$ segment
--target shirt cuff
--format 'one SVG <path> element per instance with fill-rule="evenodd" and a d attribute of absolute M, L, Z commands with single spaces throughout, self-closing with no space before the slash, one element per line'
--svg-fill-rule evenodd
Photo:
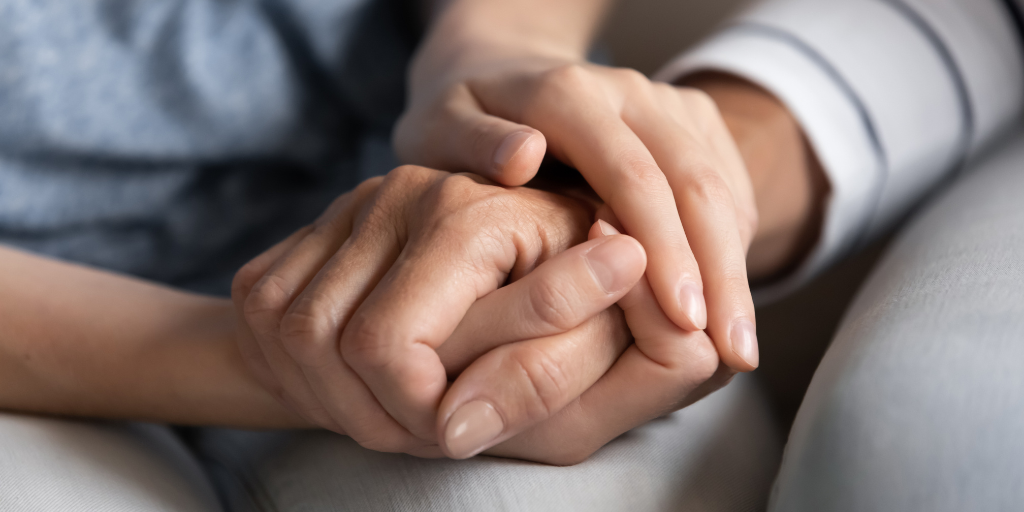
<path fill-rule="evenodd" d="M 720 71 L 740 76 L 765 88 L 786 105 L 801 125 L 827 175 L 831 189 L 825 205 L 825 216 L 818 242 L 795 271 L 780 281 L 754 290 L 755 303 L 770 302 L 786 294 L 818 273 L 836 259 L 848 253 L 856 242 L 860 231 L 871 215 L 870 200 L 881 178 L 882 164 L 862 112 L 827 66 L 822 66 L 799 47 L 775 34 L 742 26 L 735 26 L 720 33 L 715 37 L 670 63 L 655 75 L 654 79 L 671 82 L 698 71 Z"/>

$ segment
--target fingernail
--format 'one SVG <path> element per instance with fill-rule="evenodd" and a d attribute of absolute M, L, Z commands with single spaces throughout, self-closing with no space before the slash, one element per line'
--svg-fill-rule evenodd
<path fill-rule="evenodd" d="M 503 431 L 504 425 L 500 416 L 490 403 L 478 400 L 469 402 L 458 408 L 448 421 L 445 433 L 445 442 L 448 450 L 454 458 L 459 459 L 468 458 L 480 452 Z"/>
<path fill-rule="evenodd" d="M 694 283 L 684 283 L 680 290 L 680 302 L 683 314 L 688 318 L 691 323 L 696 329 L 701 330 L 705 329 L 707 325 L 707 313 L 705 301 L 700 289 Z"/>
<path fill-rule="evenodd" d="M 612 225 L 605 221 L 599 219 L 597 222 L 600 231 L 602 235 L 607 236 L 618 234 L 620 234 Z"/>
<path fill-rule="evenodd" d="M 635 283 L 634 275 L 628 271 L 631 265 L 630 258 L 638 257 L 637 250 L 628 237 L 618 237 L 609 239 L 590 250 L 584 257 L 598 283 L 607 294 L 615 293 Z"/>
<path fill-rule="evenodd" d="M 507 135 L 495 152 L 493 161 L 495 168 L 495 172 L 501 173 L 513 158 L 525 144 L 527 140 L 535 134 L 529 132 L 519 131 L 511 134 Z"/>
<path fill-rule="evenodd" d="M 749 365 L 756 368 L 759 363 L 759 353 L 756 332 L 753 324 L 749 320 L 741 319 L 735 322 L 731 330 L 730 337 L 733 352 L 745 362 Z"/>

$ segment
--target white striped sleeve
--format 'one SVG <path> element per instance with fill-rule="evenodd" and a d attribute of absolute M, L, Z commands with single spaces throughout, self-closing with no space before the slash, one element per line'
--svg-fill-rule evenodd
<path fill-rule="evenodd" d="M 729 72 L 759 84 L 779 98 L 799 120 L 828 177 L 831 190 L 820 240 L 799 268 L 780 283 L 756 292 L 760 301 L 786 292 L 890 226 L 930 189 L 1016 119 L 1024 103 L 1024 58 L 1010 6 L 1001 0 L 766 0 L 743 14 L 716 35 L 671 62 L 654 77 L 670 82 L 703 69 Z"/>

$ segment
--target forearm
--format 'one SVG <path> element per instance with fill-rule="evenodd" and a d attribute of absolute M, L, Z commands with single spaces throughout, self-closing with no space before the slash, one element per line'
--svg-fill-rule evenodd
<path fill-rule="evenodd" d="M 610 0 L 434 0 L 432 21 L 426 39 L 413 68 L 413 80 L 424 67 L 450 67 L 453 61 L 533 55 L 542 55 L 560 58 L 583 60 L 610 5 Z"/>
<path fill-rule="evenodd" d="M 62 415 L 147 420 L 186 424 L 249 427 L 298 427 L 304 424 L 283 408 L 246 373 L 234 342 L 234 316 L 230 301 L 181 292 L 138 280 L 0 247 L 0 353 L 0 409 Z"/>

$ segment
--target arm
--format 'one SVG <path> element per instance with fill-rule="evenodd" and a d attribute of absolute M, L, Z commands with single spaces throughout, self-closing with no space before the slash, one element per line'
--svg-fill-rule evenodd
<path fill-rule="evenodd" d="M 626 430 L 686 405 L 727 382 L 733 372 L 720 366 L 714 347 L 704 331 L 682 331 L 664 316 L 643 276 L 646 258 L 639 244 L 603 223 L 591 227 L 589 241 L 581 242 L 593 215 L 586 203 L 533 189 L 496 187 L 480 178 L 406 166 L 379 180 L 371 180 L 337 201 L 314 225 L 300 231 L 247 264 L 236 278 L 233 298 L 246 319 L 238 343 L 248 365 L 270 391 L 312 422 L 350 436 L 366 448 L 428 456 L 468 457 L 480 452 L 561 464 L 578 462 Z M 623 324 L 623 312 L 636 344 Z"/>
<path fill-rule="evenodd" d="M 899 220 L 930 190 L 993 140 L 1018 118 L 1024 105 L 1024 52 L 1010 11 L 1021 2 L 990 0 L 864 2 L 853 0 L 771 0 L 762 2 L 730 23 L 727 28 L 666 66 L 656 77 L 665 81 L 693 80 L 709 71 L 733 75 L 753 89 L 764 88 L 782 104 L 798 124 L 828 183 L 821 213 L 819 235 L 782 282 L 761 291 L 767 296 L 776 295 L 807 279 Z M 758 199 L 759 212 L 774 207 Z M 748 162 L 754 181 L 758 180 L 753 164 Z"/>
<path fill-rule="evenodd" d="M 560 0 L 555 2 L 540 0 L 493 1 L 467 0 L 427 0 L 431 20 L 430 33 L 444 33 L 446 37 L 431 37 L 419 53 L 435 53 L 449 55 L 477 56 L 490 59 L 494 50 L 523 55 L 546 54 L 584 61 L 588 51 L 612 2 L 608 0 Z"/>
<path fill-rule="evenodd" d="M 645 255 L 637 242 L 613 233 L 580 244 L 593 212 L 582 202 L 528 189 L 510 190 L 427 169 L 402 169 L 374 196 L 378 179 L 339 199 L 317 224 L 323 231 L 316 237 L 313 225 L 302 229 L 246 266 L 235 283 L 240 304 L 179 291 L 131 278 L 0 247 L 0 327 L 0 409 L 49 414 L 253 428 L 326 426 L 347 434 L 371 448 L 439 456 L 438 442 L 449 456 L 466 457 L 491 446 L 494 454 L 562 464 L 577 462 L 625 430 L 694 400 L 724 383 L 711 377 L 718 365 L 713 348 L 703 332 L 682 333 L 663 317 L 647 286 L 628 291 L 644 272 Z M 355 328 L 355 338 L 390 332 L 398 335 L 364 339 L 363 347 L 392 345 L 387 351 L 354 352 L 353 367 L 365 370 L 365 358 L 422 342 L 443 343 L 435 356 L 408 361 L 440 360 L 437 387 L 443 392 L 455 378 L 437 420 L 438 435 L 424 446 L 401 445 L 401 438 L 385 436 L 394 424 L 375 424 L 381 405 L 370 395 L 371 407 L 342 408 L 339 424 L 318 424 L 315 416 L 360 395 L 363 382 L 337 380 L 353 371 L 340 360 L 353 336 L 331 336 L 306 369 L 330 400 L 307 422 L 281 408 L 276 400 L 299 396 L 289 381 L 271 383 L 265 392 L 247 370 L 257 377 L 267 369 L 266 353 L 278 357 L 309 341 L 292 337 L 274 353 L 254 344 L 245 322 L 236 322 L 236 305 L 252 315 L 294 313 L 296 321 L 336 320 L 336 315 L 306 315 L 303 308 L 342 302 L 353 293 L 362 301 L 368 292 L 319 280 L 309 286 L 308 277 L 316 274 L 329 279 L 359 276 L 376 264 L 393 265 L 400 275 L 410 271 L 418 277 L 403 284 L 388 279 L 378 285 L 359 316 L 364 328 Z M 365 210 L 352 236 L 370 242 L 398 232 L 419 233 L 405 252 L 413 259 L 396 262 L 350 255 L 327 264 L 305 256 L 322 249 L 331 255 L 349 234 L 343 227 L 358 207 Z M 278 290 L 304 291 L 317 300 L 286 309 L 244 308 L 245 304 L 265 304 Z M 502 421 L 484 425 L 464 405 L 483 401 Z M 436 386 L 413 371 L 396 375 L 415 393 Z M 640 324 L 633 349 L 619 308 L 609 306 L 620 298 L 629 322 Z M 387 369 L 373 363 L 364 375 L 380 379 Z M 245 354 L 259 354 L 263 364 L 243 365 Z M 300 280 L 297 289 L 281 278 Z M 488 292 L 510 278 L 513 283 Z M 250 303 L 245 296 L 264 294 Z"/>
<path fill-rule="evenodd" d="M 235 347 L 235 317 L 230 301 L 181 292 L 143 281 L 0 247 L 0 332 L 0 409 L 75 416 L 137 419 L 196 425 L 225 425 L 256 428 L 302 427 L 308 425 L 282 407 L 248 375 Z"/>

